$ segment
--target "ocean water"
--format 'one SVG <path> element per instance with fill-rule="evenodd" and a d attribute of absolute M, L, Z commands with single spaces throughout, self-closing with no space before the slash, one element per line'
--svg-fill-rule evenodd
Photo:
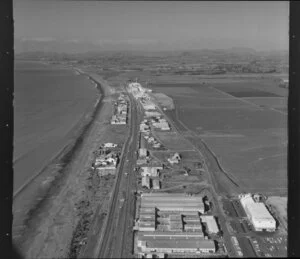
<path fill-rule="evenodd" d="M 77 75 L 74 71 L 53 65 L 49 65 L 38 62 L 20 61 L 15 61 L 14 86 L 14 189 L 16 191 L 30 179 L 34 175 L 43 169 L 56 154 L 65 147 L 74 136 L 74 133 L 82 120 L 93 108 L 99 95 L 94 83 L 89 80 L 85 75 Z"/>

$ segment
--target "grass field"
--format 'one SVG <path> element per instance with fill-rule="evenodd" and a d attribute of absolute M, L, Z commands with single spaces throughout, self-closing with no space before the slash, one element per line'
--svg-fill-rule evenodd
<path fill-rule="evenodd" d="M 181 136 L 175 132 L 155 132 L 155 135 L 162 144 L 167 148 L 171 150 L 178 151 L 180 152 L 180 150 L 192 150 L 193 148 L 190 144 L 189 142 L 188 142 Z"/>
<path fill-rule="evenodd" d="M 285 194 L 287 190 L 287 117 L 286 113 L 287 95 L 287 90 L 280 88 L 274 83 L 274 79 L 262 78 L 224 80 L 220 78 L 216 80 L 205 79 L 205 84 L 192 82 L 163 84 L 153 85 L 156 89 L 171 96 L 174 100 L 177 111 L 172 113 L 172 118 L 179 126 L 179 130 L 186 131 L 179 122 L 181 122 L 198 135 L 215 153 L 224 169 L 234 175 L 239 181 L 245 191 L 260 192 L 270 195 L 277 193 Z M 169 144 L 174 145 L 176 138 L 169 140 Z"/>
<path fill-rule="evenodd" d="M 283 223 L 285 228 L 287 228 L 287 197 L 272 196 L 268 198 L 267 203 L 271 205 L 274 209 L 277 215 L 281 218 L 282 222 Z"/>

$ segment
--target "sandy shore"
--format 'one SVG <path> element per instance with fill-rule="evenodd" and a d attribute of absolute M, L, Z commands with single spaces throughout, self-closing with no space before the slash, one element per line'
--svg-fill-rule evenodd
<path fill-rule="evenodd" d="M 102 91 L 101 99 L 97 104 L 94 112 L 91 116 L 91 120 L 86 124 L 78 138 L 74 139 L 74 143 L 66 148 L 38 175 L 14 198 L 13 211 L 14 215 L 13 230 L 13 238 L 15 246 L 25 258 L 63 258 L 68 257 L 72 235 L 80 219 L 80 216 L 77 210 L 78 206 L 85 198 L 88 194 L 86 190 L 86 186 L 89 175 L 88 173 L 93 157 L 93 151 L 97 149 L 101 141 L 101 136 L 106 131 L 108 126 L 107 122 L 110 118 L 112 111 L 111 96 L 114 92 L 108 84 L 98 74 L 89 74 L 90 79 L 97 83 L 98 89 Z"/>

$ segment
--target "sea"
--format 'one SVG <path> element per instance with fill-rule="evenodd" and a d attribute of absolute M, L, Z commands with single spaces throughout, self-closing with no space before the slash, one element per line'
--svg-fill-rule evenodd
<path fill-rule="evenodd" d="M 75 70 L 56 65 L 37 62 L 16 60 L 14 72 L 14 181 L 14 194 L 23 187 L 49 164 L 50 161 L 62 150 L 66 147 L 77 131 L 85 117 L 91 112 L 99 98 L 99 92 L 95 86 L 94 82 L 90 81 L 87 75 L 79 74 Z"/>

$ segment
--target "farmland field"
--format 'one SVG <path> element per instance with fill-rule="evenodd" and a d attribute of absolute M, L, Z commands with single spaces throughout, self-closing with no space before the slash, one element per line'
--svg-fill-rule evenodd
<path fill-rule="evenodd" d="M 182 150 L 193 150 L 193 148 L 188 141 L 187 141 L 182 137 L 178 134 L 174 132 L 155 132 L 155 135 L 160 142 L 167 148 L 171 150 L 179 151 Z"/>
<path fill-rule="evenodd" d="M 176 111 L 170 116 L 181 131 L 186 132 L 182 124 L 197 135 L 193 138 L 201 138 L 211 149 L 218 159 L 224 170 L 233 175 L 244 191 L 254 192 L 258 191 L 269 195 L 276 194 L 287 194 L 287 117 L 286 113 L 287 101 L 287 90 L 274 85 L 273 79 L 263 79 L 247 79 L 229 82 L 215 81 L 207 79 L 205 84 L 193 83 L 163 84 L 153 85 L 154 90 L 165 93 L 174 99 Z"/>

